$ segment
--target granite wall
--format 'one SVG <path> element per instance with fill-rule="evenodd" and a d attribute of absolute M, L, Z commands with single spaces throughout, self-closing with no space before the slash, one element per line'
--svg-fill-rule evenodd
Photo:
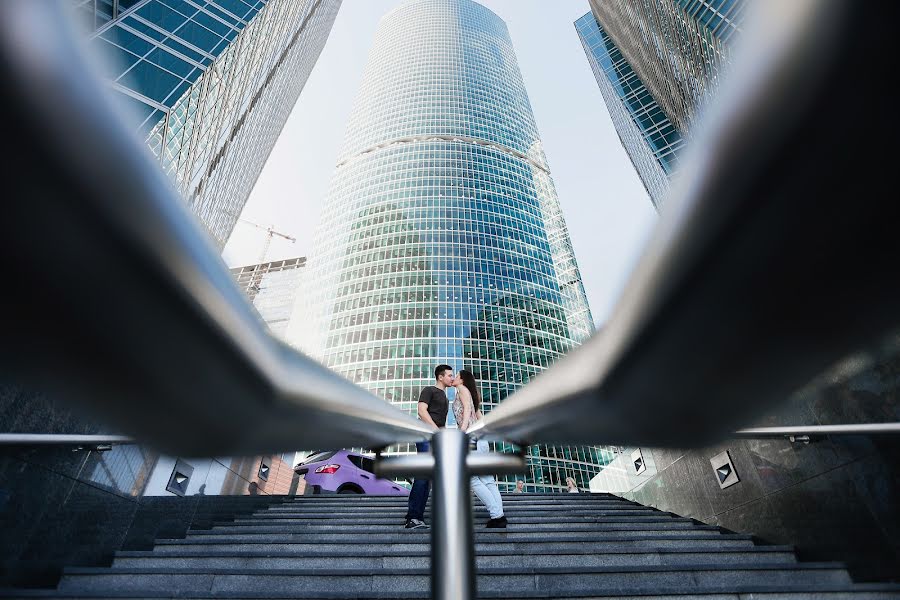
<path fill-rule="evenodd" d="M 686 450 L 646 448 L 620 448 L 618 457 L 592 481 L 591 491 L 608 491 L 644 504 L 740 532 L 752 533 L 769 542 L 794 544 L 805 558 L 844 560 L 858 580 L 900 579 L 900 439 L 896 436 L 831 436 L 794 444 L 786 438 L 729 440 L 709 448 Z M 750 425 L 763 426 L 900 422 L 900 345 L 894 342 L 872 353 L 851 357 L 796 394 L 781 409 Z M 726 483 L 739 479 L 723 489 L 711 460 L 727 451 L 734 469 Z"/>

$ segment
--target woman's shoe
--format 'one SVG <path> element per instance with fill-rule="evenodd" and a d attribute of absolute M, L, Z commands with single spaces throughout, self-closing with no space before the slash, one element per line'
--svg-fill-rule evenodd
<path fill-rule="evenodd" d="M 507 528 L 507 520 L 505 516 L 502 516 L 495 519 L 489 519 L 486 524 L 486 528 Z"/>

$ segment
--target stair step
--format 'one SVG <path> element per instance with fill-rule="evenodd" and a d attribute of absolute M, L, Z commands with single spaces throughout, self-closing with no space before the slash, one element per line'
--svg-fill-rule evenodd
<path fill-rule="evenodd" d="M 602 541 L 593 536 L 574 537 L 542 536 L 537 539 L 514 540 L 498 537 L 493 541 L 475 541 L 476 553 L 498 548 L 511 548 L 519 553 L 550 552 L 569 552 L 580 549 L 586 552 L 606 552 L 634 548 L 652 550 L 659 548 L 755 548 L 751 535 L 727 534 L 715 536 L 688 533 L 684 535 L 659 538 L 635 537 L 619 537 Z M 157 540 L 155 552 L 160 553 L 190 551 L 201 553 L 210 550 L 231 551 L 252 548 L 273 552 L 323 552 L 338 551 L 350 548 L 357 552 L 381 553 L 388 549 L 405 550 L 430 550 L 430 538 L 426 536 L 410 537 L 403 533 L 390 538 L 383 538 L 379 540 L 368 540 L 369 544 L 361 547 L 356 544 L 338 543 L 303 538 L 290 542 L 249 541 L 231 542 L 209 539 Z"/>
<path fill-rule="evenodd" d="M 368 499 L 364 496 L 358 496 L 340 495 L 342 496 L 303 497 L 271 505 L 270 508 L 285 508 L 311 506 L 350 506 L 364 508 L 386 508 L 404 506 L 408 505 L 408 497 L 394 497 L 390 499 Z M 556 506 L 587 507 L 604 506 L 617 507 L 636 506 L 640 507 L 643 505 L 622 499 L 590 499 L 586 500 L 558 499 L 542 499 L 523 502 L 510 499 L 506 496 L 503 500 L 505 505 L 520 507 L 533 506 L 545 507 Z"/>
<path fill-rule="evenodd" d="M 385 497 L 358 495 L 321 495 L 319 496 L 300 496 L 288 499 L 276 505 L 282 506 L 323 503 L 341 503 L 347 505 L 364 505 L 368 506 L 383 505 L 400 505 L 408 503 L 408 496 L 395 496 Z M 516 497 L 501 494 L 503 501 L 511 505 L 546 504 L 557 504 L 562 503 L 575 505 L 596 504 L 604 503 L 611 504 L 621 504 L 640 505 L 632 501 L 617 497 L 606 497 L 591 495 L 586 495 L 579 498 L 558 495 L 556 496 L 538 497 L 522 500 Z"/>
<path fill-rule="evenodd" d="M 279 511 L 268 511 L 250 515 L 240 515 L 240 519 L 344 519 L 350 516 L 361 516 L 379 518 L 392 518 L 403 517 L 406 513 L 406 506 L 401 509 L 396 509 L 367 508 L 363 510 L 337 510 Z M 568 510 L 564 511 L 548 510 L 526 510 L 515 508 L 504 507 L 503 512 L 508 516 L 514 515 L 523 518 L 540 518 L 545 519 L 590 516 L 621 518 L 676 516 L 671 513 L 663 512 L 658 510 L 629 508 L 624 510 Z M 475 510 L 471 512 L 476 519 L 489 516 L 487 510 Z M 432 511 L 425 511 L 427 515 Z"/>
<path fill-rule="evenodd" d="M 242 518 L 231 521 L 215 521 L 212 527 L 271 527 L 344 526 L 364 527 L 377 526 L 399 527 L 406 521 L 401 517 L 374 517 L 356 516 L 343 518 L 326 517 L 320 518 Z M 528 517 L 520 517 L 508 513 L 509 526 L 534 526 L 547 529 L 554 525 L 616 524 L 681 523 L 689 526 L 695 522 L 691 519 L 678 517 L 654 515 L 601 517 L 584 515 L 580 516 Z M 488 519 L 487 515 L 474 519 L 476 527 L 485 524 Z"/>
<path fill-rule="evenodd" d="M 540 590 L 545 593 L 578 592 L 594 593 L 601 588 L 625 590 L 637 588 L 651 589 L 660 587 L 687 588 L 695 592 L 704 588 L 721 590 L 726 586 L 785 586 L 797 588 L 802 585 L 851 583 L 846 571 L 834 563 L 809 563 L 805 564 L 709 565 L 624 567 L 549 568 L 510 568 L 478 569 L 478 590 L 514 593 Z M 388 573 L 346 569 L 319 569 L 315 571 L 232 569 L 72 568 L 66 570 L 58 588 L 65 591 L 124 590 L 172 590 L 196 592 L 238 592 L 262 590 L 274 592 L 313 593 L 339 591 L 345 593 L 392 592 L 420 592 L 429 589 L 430 582 L 428 569 L 396 569 Z"/>
<path fill-rule="evenodd" d="M 207 530 L 189 530 L 188 535 L 232 534 L 294 534 L 327 533 L 354 533 L 361 535 L 395 531 L 403 528 L 403 523 L 394 521 L 378 524 L 363 523 L 356 525 L 347 522 L 329 523 L 325 522 L 281 524 L 260 524 L 254 523 L 219 525 Z M 642 522 L 604 522 L 530 523 L 521 523 L 511 519 L 507 528 L 507 532 L 540 531 L 646 531 L 717 529 L 715 527 L 698 525 L 689 520 L 666 520 Z M 476 527 L 476 532 L 484 528 Z"/>
<path fill-rule="evenodd" d="M 522 599 L 551 599 L 560 598 L 589 600 L 684 600 L 690 599 L 713 600 L 833 600 L 896 600 L 900 595 L 900 584 L 868 584 L 821 584 L 802 586 L 741 586 L 732 590 L 677 589 L 658 587 L 650 589 L 639 587 L 623 590 L 616 588 L 599 588 L 590 593 L 580 591 L 547 593 L 543 591 L 517 591 L 514 597 Z M 188 592 L 168 593 L 158 590 L 104 591 L 92 591 L 89 595 L 76 591 L 37 589 L 0 589 L 0 597 L 23 598 L 64 598 L 84 600 L 95 599 L 152 599 L 177 598 L 187 600 L 237 599 L 272 600 L 292 600 L 298 598 L 295 592 L 258 591 L 228 592 Z M 428 589 L 414 592 L 367 592 L 364 597 L 373 600 L 405 600 L 431 598 Z M 332 592 L 304 593 L 305 600 L 334 600 L 340 598 L 360 598 L 356 593 L 343 594 Z M 505 592 L 479 590 L 479 598 L 510 598 Z"/>
<path fill-rule="evenodd" d="M 612 516 L 671 515 L 671 513 L 651 509 L 632 507 L 612 510 L 607 508 L 595 509 L 573 509 L 562 511 L 552 509 L 535 509 L 511 507 L 504 505 L 504 512 L 508 515 L 514 515 L 524 517 L 578 516 L 583 515 Z M 241 517 L 246 518 L 343 518 L 347 515 L 361 515 L 361 510 L 344 507 L 324 508 L 313 508 L 286 510 L 269 510 Z M 364 511 L 365 515 L 372 517 L 401 517 L 407 513 L 407 506 L 393 508 L 371 508 Z M 486 516 L 488 511 L 478 507 L 472 511 L 476 518 Z M 425 514 L 429 515 L 431 511 L 426 509 Z"/>
<path fill-rule="evenodd" d="M 283 509 L 288 510 L 297 508 L 312 507 L 353 507 L 366 510 L 374 509 L 406 507 L 409 503 L 407 498 L 390 501 L 373 501 L 365 502 L 345 499 L 350 497 L 342 496 L 319 500 L 300 500 L 283 502 L 270 506 L 270 510 Z M 573 501 L 557 500 L 547 500 L 528 502 L 515 502 L 505 498 L 503 502 L 505 506 L 524 508 L 530 507 L 545 508 L 567 507 L 576 508 L 585 508 L 608 507 L 612 509 L 632 507 L 643 508 L 649 508 L 639 504 L 624 500 Z"/>
<path fill-rule="evenodd" d="M 394 541 L 398 535 L 406 536 L 404 540 L 409 541 L 417 538 L 429 539 L 429 530 L 409 530 L 396 527 L 383 531 L 375 532 L 359 529 L 349 529 L 342 531 L 281 533 L 275 532 L 261 533 L 209 531 L 189 531 L 187 539 L 213 539 L 238 543 L 251 541 L 282 542 L 302 541 L 310 539 L 332 542 L 336 541 L 365 542 L 371 544 Z M 654 538 L 677 537 L 687 532 L 706 535 L 717 538 L 723 534 L 717 528 L 711 527 L 702 528 L 696 527 L 691 529 L 643 529 L 633 528 L 621 530 L 588 530 L 584 529 L 544 531 L 540 530 L 490 529 L 481 528 L 475 530 L 475 541 L 506 540 L 531 540 L 544 541 L 551 535 L 558 538 L 580 539 L 586 541 L 639 537 Z"/>
<path fill-rule="evenodd" d="M 572 501 L 594 501 L 601 500 L 630 501 L 614 494 L 606 493 L 585 493 L 576 495 L 565 493 L 518 493 L 500 492 L 504 501 L 519 502 L 555 500 Z M 294 502 L 310 502 L 331 500 L 339 498 L 357 502 L 405 501 L 406 496 L 368 494 L 360 495 L 351 495 L 323 494 L 317 495 L 285 497 L 285 503 Z"/>
<path fill-rule="evenodd" d="M 201 555 L 190 553 L 121 552 L 117 554 L 112 566 L 116 568 L 172 568 L 263 569 L 317 569 L 321 568 L 342 569 L 429 569 L 430 555 L 427 550 L 411 551 L 393 551 L 382 547 L 379 552 L 364 553 L 356 549 L 314 554 L 289 554 L 284 552 L 256 551 L 207 552 Z M 718 564 L 753 564 L 796 563 L 796 558 L 790 546 L 778 549 L 762 548 L 730 550 L 636 550 L 603 553 L 573 552 L 536 553 L 524 554 L 509 549 L 481 552 L 476 556 L 479 568 L 501 568 L 509 565 L 513 555 L 516 565 L 524 567 L 566 567 L 575 568 L 590 567 L 683 565 L 711 563 Z"/>

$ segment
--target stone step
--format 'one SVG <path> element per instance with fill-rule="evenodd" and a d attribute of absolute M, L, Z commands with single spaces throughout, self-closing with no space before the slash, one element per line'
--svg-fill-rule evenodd
<path fill-rule="evenodd" d="M 392 551 L 387 548 L 378 548 L 376 552 L 361 552 L 359 548 L 312 555 L 308 553 L 289 555 L 283 552 L 241 550 L 221 552 L 207 552 L 201 555 L 191 553 L 119 552 L 113 563 L 114 568 L 175 568 L 260 569 L 429 569 L 431 557 L 427 551 Z M 477 553 L 476 561 L 479 568 L 500 568 L 508 566 L 513 562 L 520 567 L 568 567 L 572 568 L 593 567 L 681 565 L 700 564 L 751 564 L 796 563 L 796 557 L 791 547 L 760 547 L 743 550 L 638 550 L 598 553 L 576 552 L 552 552 L 524 554 L 508 549 Z"/>
<path fill-rule="evenodd" d="M 405 536 L 406 541 L 430 538 L 428 529 L 408 530 L 394 527 L 383 532 L 373 532 L 355 529 L 342 531 L 318 532 L 311 536 L 308 531 L 295 533 L 275 532 L 264 533 L 208 531 L 193 531 L 188 533 L 187 539 L 213 539 L 241 543 L 252 541 L 279 542 L 292 542 L 313 539 L 324 542 L 333 542 L 337 541 L 358 543 L 364 541 L 369 544 L 381 543 L 386 540 L 393 540 L 398 535 Z M 705 533 L 713 538 L 723 535 L 717 527 L 699 526 L 691 529 L 647 529 L 633 528 L 622 530 L 556 530 L 552 531 L 518 530 L 504 530 L 480 528 L 475 530 L 475 542 L 501 539 L 510 540 L 529 540 L 544 541 L 550 537 L 589 540 L 604 540 L 635 537 L 656 538 L 679 536 L 687 532 L 694 533 Z"/>
<path fill-rule="evenodd" d="M 255 534 L 278 533 L 286 534 L 313 533 L 345 533 L 354 532 L 360 535 L 372 533 L 394 531 L 403 527 L 403 522 L 390 521 L 380 524 L 362 523 L 358 525 L 343 521 L 336 522 L 297 522 L 289 524 L 261 524 L 255 523 L 218 525 L 208 530 L 190 530 L 187 535 L 230 534 Z M 675 529 L 693 529 L 716 528 L 709 526 L 697 525 L 691 520 L 661 519 L 657 521 L 607 522 L 602 521 L 586 522 L 548 523 L 543 522 L 523 523 L 512 519 L 506 528 L 506 532 L 537 531 L 653 531 Z"/>
<path fill-rule="evenodd" d="M 260 511 L 244 517 L 265 517 L 278 518 L 286 516 L 301 518 L 316 518 L 320 516 L 333 516 L 365 514 L 371 516 L 387 516 L 404 515 L 407 511 L 407 506 L 398 507 L 387 507 L 367 508 L 363 511 L 350 507 L 313 507 L 284 509 L 283 508 Z M 573 515 L 592 514 L 603 515 L 672 514 L 654 509 L 630 506 L 615 509 L 605 508 L 574 508 L 561 510 L 551 507 L 544 508 L 512 507 L 504 505 L 504 513 L 529 516 L 534 515 Z M 475 506 L 473 512 L 476 516 L 488 514 L 486 510 L 480 505 Z M 432 513 L 429 508 L 425 514 Z"/>
<path fill-rule="evenodd" d="M 477 553 L 507 548 L 515 553 L 590 552 L 614 552 L 620 550 L 637 549 L 651 551 L 658 549 L 702 548 L 719 549 L 744 549 L 756 547 L 750 535 L 738 534 L 709 535 L 706 531 L 698 534 L 687 532 L 669 537 L 630 537 L 620 536 L 603 541 L 594 536 L 542 536 L 536 539 L 512 540 L 504 536 L 496 536 L 494 541 L 476 541 L 475 548 Z M 380 555 L 389 551 L 430 551 L 430 537 L 400 534 L 395 536 L 381 536 L 365 545 L 324 541 L 317 539 L 300 538 L 291 542 L 251 541 L 234 542 L 222 541 L 216 538 L 157 540 L 154 552 L 159 553 L 196 553 L 201 554 L 212 551 L 230 552 L 253 549 L 272 553 L 323 554 L 351 549 L 355 553 Z"/>
<path fill-rule="evenodd" d="M 346 494 L 348 495 L 308 496 L 269 505 L 271 508 L 311 506 L 354 506 L 362 508 L 389 507 L 404 506 L 408 504 L 408 497 L 404 496 L 387 499 L 369 499 L 365 496 Z M 572 507 L 595 506 L 608 506 L 612 507 L 629 506 L 641 506 L 640 504 L 624 499 L 593 499 L 581 501 L 563 498 L 559 499 L 548 498 L 525 501 L 518 501 L 504 496 L 503 503 L 512 506 L 534 506 L 545 507 L 568 506 Z"/>
<path fill-rule="evenodd" d="M 557 591 L 549 594 L 541 591 L 518 591 L 514 598 L 540 600 L 561 598 L 589 600 L 787 600 L 896 600 L 900 595 L 900 584 L 817 584 L 799 587 L 779 586 L 744 586 L 732 592 L 710 590 L 682 589 L 676 590 L 660 587 L 651 590 L 632 588 L 628 590 L 612 589 L 598 589 L 594 593 Z M 90 593 L 37 589 L 0 589 L 0 598 L 62 598 L 76 600 L 139 599 L 149 600 L 177 598 L 187 600 L 237 599 L 256 600 L 296 600 L 298 596 L 295 592 L 249 591 L 235 593 L 221 592 L 188 592 L 168 593 L 157 590 L 106 591 L 94 591 Z M 428 590 L 413 592 L 366 592 L 364 597 L 371 600 L 406 600 L 431 598 Z M 306 600 L 334 600 L 340 598 L 360 598 L 358 594 L 338 594 L 329 592 L 303 594 Z M 506 593 L 494 591 L 479 591 L 479 598 L 489 599 L 510 598 Z"/>
<path fill-rule="evenodd" d="M 587 511 L 580 513 L 550 513 L 537 511 L 519 512 L 504 510 L 506 517 L 521 522 L 543 521 L 549 523 L 559 523 L 569 521 L 582 521 L 586 519 L 605 519 L 613 521 L 644 519 L 679 519 L 683 518 L 673 514 L 654 511 L 603 512 L 599 511 Z M 284 523 L 295 521 L 360 521 L 379 520 L 402 523 L 406 514 L 406 510 L 393 513 L 370 512 L 326 513 L 312 513 L 306 514 L 286 513 L 274 515 L 243 515 L 231 521 L 216 521 L 216 523 L 237 522 L 244 523 L 248 522 L 263 523 L 269 522 Z M 487 511 L 479 511 L 474 514 L 475 521 L 486 521 L 489 517 Z M 430 520 L 430 515 L 425 513 L 426 520 Z"/>
<path fill-rule="evenodd" d="M 271 506 L 272 509 L 312 506 L 358 507 L 362 509 L 399 507 L 408 505 L 408 497 L 400 497 L 390 500 L 375 500 L 369 501 L 357 500 L 366 496 L 340 495 L 335 496 L 313 497 L 304 497 L 300 499 L 278 503 Z M 510 506 L 521 507 L 558 507 L 562 506 L 575 508 L 584 507 L 598 507 L 607 506 L 612 508 L 633 506 L 641 508 L 641 505 L 624 499 L 608 500 L 573 501 L 564 499 L 560 500 L 547 499 L 521 502 L 503 498 L 503 503 Z"/>
<path fill-rule="evenodd" d="M 800 588 L 818 584 L 850 584 L 850 577 L 841 566 L 830 563 L 808 563 L 804 564 L 707 565 L 675 566 L 557 568 L 479 568 L 478 587 L 481 591 L 511 593 L 539 591 L 546 594 L 580 592 L 594 594 L 603 589 L 634 592 L 656 590 L 662 587 L 693 592 L 748 586 Z M 289 592 L 299 595 L 322 593 L 366 594 L 373 592 L 426 592 L 430 585 L 429 571 L 425 569 L 397 569 L 390 572 L 373 572 L 369 570 L 321 569 L 315 571 L 232 569 L 72 568 L 65 571 L 58 589 L 71 592 L 147 590 L 209 593 L 258 591 Z"/>
<path fill-rule="evenodd" d="M 244 527 L 248 526 L 259 527 L 278 527 L 307 525 L 314 526 L 325 526 L 338 525 L 360 527 L 373 525 L 402 526 L 405 522 L 402 516 L 394 517 L 371 517 L 358 515 L 353 517 L 339 517 L 302 518 L 290 517 L 264 518 L 239 518 L 232 521 L 217 521 L 213 523 L 214 527 Z M 692 519 L 663 515 L 607 516 L 582 515 L 570 516 L 517 516 L 513 514 L 506 514 L 510 525 L 525 526 L 541 526 L 594 523 L 689 523 L 695 523 Z M 487 515 L 474 517 L 475 525 L 484 525 L 488 519 Z"/>
<path fill-rule="evenodd" d="M 502 498 L 506 501 L 522 502 L 552 500 L 579 501 L 613 500 L 620 501 L 628 501 L 620 496 L 608 493 L 581 493 L 577 494 L 559 493 L 519 493 L 501 492 Z M 346 495 L 346 498 L 357 501 L 366 502 L 396 501 L 405 500 L 406 496 L 386 495 L 365 494 L 363 495 Z M 306 495 L 305 496 L 283 497 L 286 502 L 293 502 L 316 501 L 338 498 L 338 494 Z M 274 499 L 280 496 L 273 496 Z"/>

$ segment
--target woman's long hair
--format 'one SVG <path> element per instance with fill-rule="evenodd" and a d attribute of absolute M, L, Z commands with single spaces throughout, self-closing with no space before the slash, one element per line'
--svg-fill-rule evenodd
<path fill-rule="evenodd" d="M 476 412 L 480 409 L 481 399 L 474 376 L 469 370 L 461 369 L 458 373 L 462 380 L 464 385 L 468 390 L 472 396 L 474 409 Z"/>

